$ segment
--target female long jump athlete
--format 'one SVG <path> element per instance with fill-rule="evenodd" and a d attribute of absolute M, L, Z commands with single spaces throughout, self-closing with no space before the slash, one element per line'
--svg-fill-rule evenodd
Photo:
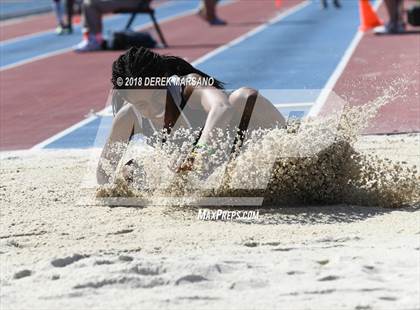
<path fill-rule="evenodd" d="M 178 57 L 161 55 L 144 48 L 131 48 L 114 62 L 112 67 L 113 101 L 114 118 L 110 134 L 103 149 L 97 170 L 97 180 L 99 184 L 109 183 L 125 151 L 120 147 L 117 152 L 112 146 L 116 144 L 126 146 L 133 137 L 138 134 L 150 137 L 155 132 L 172 132 L 178 129 L 187 127 L 201 130 L 193 148 L 205 151 L 207 146 L 211 141 L 211 132 L 217 128 L 225 128 L 235 119 L 240 130 L 246 130 L 252 116 L 252 123 L 254 128 L 270 128 L 277 124 L 284 125 L 285 120 L 278 110 L 265 98 L 254 89 L 243 87 L 228 94 L 224 90 L 223 83 L 198 70 L 186 61 Z M 194 158 L 192 154 L 176 171 L 192 170 Z M 145 81 L 152 78 L 165 78 L 165 85 L 145 86 Z M 103 158 L 111 165 L 112 171 L 106 171 L 103 165 Z M 212 86 L 201 84 L 200 79 L 207 81 L 214 81 Z M 192 83 L 183 83 L 183 81 L 196 81 Z"/>

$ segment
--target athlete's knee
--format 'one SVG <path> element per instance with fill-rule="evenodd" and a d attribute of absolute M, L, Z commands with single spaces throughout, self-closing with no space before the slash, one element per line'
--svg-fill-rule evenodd
<path fill-rule="evenodd" d="M 230 95 L 229 100 L 232 105 L 235 106 L 239 104 L 245 104 L 250 97 L 254 97 L 256 98 L 258 94 L 258 91 L 252 88 L 248 87 L 242 87 L 236 90 Z"/>

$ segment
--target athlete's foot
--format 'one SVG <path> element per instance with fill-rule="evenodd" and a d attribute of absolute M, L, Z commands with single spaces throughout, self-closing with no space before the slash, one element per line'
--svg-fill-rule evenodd
<path fill-rule="evenodd" d="M 340 4 L 339 0 L 334 0 L 333 3 L 336 9 L 337 7 L 337 9 L 341 8 L 341 4 Z"/>
<path fill-rule="evenodd" d="M 327 0 L 321 0 L 321 6 L 323 9 L 327 9 L 328 7 Z"/>
<path fill-rule="evenodd" d="M 122 169 L 121 174 L 124 180 L 128 183 L 132 183 L 134 180 L 134 169 L 131 165 L 127 165 L 126 163 Z"/>

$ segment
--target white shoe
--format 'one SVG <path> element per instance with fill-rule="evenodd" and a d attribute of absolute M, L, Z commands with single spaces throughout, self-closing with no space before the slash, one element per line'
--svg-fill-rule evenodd
<path fill-rule="evenodd" d="M 74 47 L 74 51 L 79 53 L 86 52 L 98 51 L 102 49 L 102 42 L 100 42 L 93 36 L 89 36 L 89 37 L 87 40 L 85 39 L 78 44 Z"/>
<path fill-rule="evenodd" d="M 404 33 L 405 31 L 405 24 L 401 23 L 398 23 L 397 25 L 389 23 L 388 24 L 381 26 L 375 27 L 373 30 L 375 34 L 380 35 L 393 34 L 397 34 Z"/>

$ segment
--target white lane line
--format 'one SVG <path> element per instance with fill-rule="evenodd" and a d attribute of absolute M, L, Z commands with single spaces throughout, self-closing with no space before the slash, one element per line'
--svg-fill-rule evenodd
<path fill-rule="evenodd" d="M 43 141 L 32 147 L 31 150 L 34 150 L 41 149 L 47 145 L 51 143 L 80 128 L 84 126 L 97 119 L 99 117 L 95 115 L 92 115 L 87 118 L 62 131 Z"/>
<path fill-rule="evenodd" d="M 63 54 L 72 50 L 73 50 L 73 47 L 69 47 L 67 48 L 61 49 L 43 54 L 36 56 L 20 61 L 4 66 L 0 68 L 0 72 L 2 72 L 19 66 L 30 63 L 47 58 Z"/>
<path fill-rule="evenodd" d="M 221 46 L 218 48 L 204 55 L 191 63 L 194 66 L 196 66 L 212 57 L 213 57 L 229 48 L 260 32 L 266 28 L 270 25 L 279 21 L 287 17 L 304 8 L 310 4 L 310 1 L 306 0 L 300 4 L 286 10 L 262 25 Z M 52 137 L 35 145 L 30 149 L 38 149 L 42 148 L 67 134 L 83 126 L 87 123 L 86 120 L 84 120 L 63 131 L 58 133 Z M 100 115 L 105 113 L 106 115 L 106 111 L 107 107 L 96 113 Z M 92 121 L 93 119 L 89 120 Z"/>
<path fill-rule="evenodd" d="M 358 30 L 352 41 L 341 59 L 335 70 L 331 76 L 322 90 L 315 103 L 308 113 L 307 117 L 313 117 L 317 116 L 326 102 L 329 96 L 346 67 L 351 58 L 360 42 L 363 36 L 364 32 Z M 374 7 L 376 11 L 377 11 L 383 0 L 376 0 Z"/>

